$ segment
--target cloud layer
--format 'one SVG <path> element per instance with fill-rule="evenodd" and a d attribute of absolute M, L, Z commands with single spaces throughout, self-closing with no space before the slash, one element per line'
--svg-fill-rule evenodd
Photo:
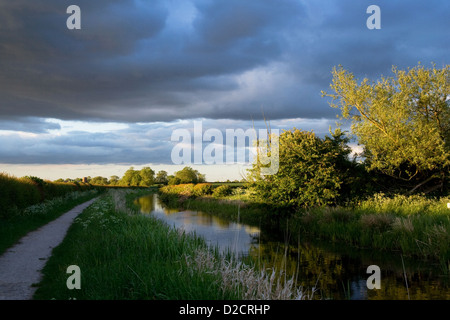
<path fill-rule="evenodd" d="M 172 133 L 179 128 L 189 131 L 191 140 L 191 148 L 199 147 L 203 150 L 214 141 L 210 140 L 203 136 L 206 131 L 210 129 L 218 130 L 223 138 L 223 144 L 226 144 L 226 130 L 231 129 L 235 133 L 239 129 L 245 131 L 254 127 L 258 131 L 267 128 L 265 121 L 246 121 L 197 119 L 193 121 L 187 120 L 162 123 L 144 123 L 130 124 L 114 129 L 112 124 L 108 127 L 101 123 L 78 123 L 74 126 L 69 122 L 59 121 L 53 122 L 43 121 L 48 125 L 60 129 L 53 129 L 46 133 L 39 132 L 35 133 L 18 132 L 11 130 L 0 132 L 0 163 L 25 164 L 35 163 L 52 164 L 134 164 L 138 165 L 151 163 L 156 164 L 173 164 L 171 156 L 173 148 L 183 141 L 172 138 Z M 270 128 L 280 130 L 296 127 L 305 130 L 314 130 L 318 135 L 323 136 L 328 133 L 330 126 L 334 126 L 334 121 L 329 120 L 287 119 L 270 122 Z M 203 145 L 194 145 L 194 122 L 201 122 Z M 249 141 L 246 141 L 246 147 L 252 147 Z M 238 152 L 237 147 L 233 152 Z M 192 157 L 191 163 L 195 162 Z"/>
<path fill-rule="evenodd" d="M 367 30 L 366 25 L 368 1 L 333 1 L 264 0 L 252 1 L 231 0 L 141 1 L 80 0 L 75 2 L 81 8 L 82 30 L 67 30 L 66 25 L 68 1 L 54 0 L 18 0 L 2 3 L 0 14 L 0 117 L 32 117 L 65 119 L 134 122 L 168 121 L 193 118 L 262 119 L 261 107 L 270 119 L 332 117 L 335 113 L 320 96 L 320 91 L 328 88 L 331 78 L 330 72 L 333 66 L 341 64 L 359 76 L 378 77 L 381 73 L 388 74 L 393 64 L 406 67 L 433 61 L 440 65 L 448 63 L 449 42 L 445 40 L 450 30 L 448 1 L 433 1 L 432 5 L 421 1 L 377 1 L 382 10 L 382 30 Z"/>

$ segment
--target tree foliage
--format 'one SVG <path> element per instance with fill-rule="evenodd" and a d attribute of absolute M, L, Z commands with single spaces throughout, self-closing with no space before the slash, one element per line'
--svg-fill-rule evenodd
<path fill-rule="evenodd" d="M 156 175 L 155 179 L 155 183 L 164 184 L 168 184 L 168 175 L 167 171 L 163 170 L 160 170 Z"/>
<path fill-rule="evenodd" d="M 350 119 L 352 123 L 352 131 L 357 137 L 359 144 L 364 145 L 364 152 L 365 162 L 369 170 L 375 170 L 404 181 L 409 181 L 414 185 L 418 186 L 438 176 L 442 184 L 450 169 L 450 108 L 449 104 L 450 92 L 450 69 L 448 65 L 440 70 L 434 67 L 427 69 L 420 64 L 414 68 L 400 71 L 396 67 L 392 67 L 393 77 L 383 77 L 375 83 L 366 78 L 359 82 L 352 73 L 340 66 L 332 71 L 333 78 L 331 88 L 335 92 L 330 94 L 323 92 L 323 96 L 332 97 L 331 107 L 340 108 L 343 119 Z"/>
<path fill-rule="evenodd" d="M 155 172 L 149 167 L 144 167 L 139 171 L 139 175 L 141 178 L 139 185 L 142 186 L 150 186 L 154 184 L 155 176 L 154 178 Z"/>
<path fill-rule="evenodd" d="M 154 171 L 149 167 L 145 167 L 140 170 L 134 170 L 134 167 L 130 167 L 125 173 L 123 177 L 119 180 L 119 185 L 126 186 L 149 186 L 153 185 L 154 181 Z"/>
<path fill-rule="evenodd" d="M 285 131 L 279 135 L 279 171 L 273 175 L 260 176 L 259 163 L 255 162 L 248 178 L 252 183 L 257 198 L 261 201 L 299 207 L 308 207 L 324 205 L 335 203 L 340 196 L 340 190 L 347 177 L 348 171 L 352 164 L 348 158 L 350 150 L 343 132 L 337 130 L 329 137 L 322 139 L 316 136 L 314 132 L 303 131 L 295 128 L 293 130 Z"/>
<path fill-rule="evenodd" d="M 92 178 L 89 183 L 90 183 L 94 185 L 107 185 L 108 183 L 108 179 L 104 177 L 99 176 L 95 176 L 97 177 Z"/>
<path fill-rule="evenodd" d="M 200 183 L 205 182 L 205 175 L 200 173 L 196 170 L 195 170 L 190 167 L 184 167 L 182 170 L 175 172 L 174 176 L 169 180 L 169 184 L 172 185 L 177 184 Z"/>

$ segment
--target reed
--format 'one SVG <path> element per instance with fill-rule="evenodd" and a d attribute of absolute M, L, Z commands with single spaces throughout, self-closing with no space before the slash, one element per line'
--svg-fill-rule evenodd
<path fill-rule="evenodd" d="M 450 211 L 446 206 L 448 198 L 428 198 L 424 196 L 406 196 L 400 195 L 393 197 L 389 197 L 379 194 L 352 207 L 332 207 L 314 208 L 306 211 L 299 211 L 292 220 L 291 230 L 296 230 L 305 235 L 307 234 L 327 240 L 346 243 L 356 246 L 381 250 L 398 251 L 407 256 L 415 256 L 420 258 L 447 261 L 450 257 Z"/>

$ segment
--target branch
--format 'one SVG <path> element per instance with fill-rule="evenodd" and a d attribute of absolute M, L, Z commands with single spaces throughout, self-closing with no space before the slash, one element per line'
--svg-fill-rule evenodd
<path fill-rule="evenodd" d="M 411 194 L 416 190 L 433 179 L 436 178 L 436 175 L 433 175 L 431 176 L 424 181 L 415 186 L 414 188 L 407 192 L 409 193 L 406 194 Z M 434 190 L 434 187 L 430 188 Z M 440 187 L 440 186 L 441 185 L 437 186 Z M 428 192 L 430 192 L 429 190 Z"/>

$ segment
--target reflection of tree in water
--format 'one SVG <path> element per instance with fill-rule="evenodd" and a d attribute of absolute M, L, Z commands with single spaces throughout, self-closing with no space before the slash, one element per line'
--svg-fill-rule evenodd
<path fill-rule="evenodd" d="M 154 195 L 152 194 L 147 196 L 146 196 L 135 199 L 134 204 L 138 205 L 140 208 L 141 213 L 148 214 L 155 210 L 155 206 Z"/>
<path fill-rule="evenodd" d="M 251 250 L 249 254 L 255 262 L 266 268 L 273 268 L 278 271 L 282 270 L 288 279 L 292 277 L 297 280 L 297 285 L 302 287 L 306 290 L 310 290 L 316 286 L 318 290 L 315 295 L 316 298 L 340 298 L 336 296 L 330 296 L 334 293 L 342 291 L 341 284 L 339 280 L 343 278 L 344 271 L 340 257 L 338 255 L 319 250 L 317 248 L 306 245 L 294 246 L 287 246 L 280 242 L 262 243 L 259 248 L 256 247 Z"/>
<path fill-rule="evenodd" d="M 249 252 L 252 261 L 266 268 L 274 268 L 278 271 L 284 271 L 288 279 L 294 276 L 297 280 L 297 285 L 309 291 L 317 284 L 317 290 L 315 297 L 319 299 L 345 299 L 352 298 L 392 300 L 409 299 L 415 300 L 432 299 L 450 299 L 450 291 L 448 278 L 438 277 L 435 272 L 412 265 L 405 267 L 408 281 L 408 290 L 406 286 L 403 268 L 400 260 L 400 269 L 397 261 L 392 261 L 395 256 L 391 257 L 391 261 L 380 260 L 381 276 L 381 290 L 368 290 L 366 286 L 366 280 L 371 275 L 366 273 L 366 268 L 374 262 L 365 255 L 359 256 L 355 253 L 348 255 L 326 250 L 306 243 L 295 246 L 291 245 L 287 246 L 281 242 L 268 242 L 252 247 Z"/>

